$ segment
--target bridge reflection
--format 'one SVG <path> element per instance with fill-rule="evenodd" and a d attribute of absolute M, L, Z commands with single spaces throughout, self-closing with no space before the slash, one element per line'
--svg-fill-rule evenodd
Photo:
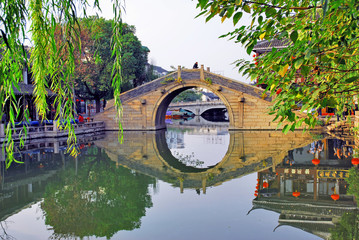
<path fill-rule="evenodd" d="M 117 132 L 107 132 L 104 138 L 95 142 L 97 146 L 104 149 L 110 158 L 118 164 L 157 178 L 170 183 L 177 187 L 183 192 L 185 188 L 200 189 L 206 194 L 206 187 L 219 185 L 228 180 L 266 169 L 273 168 L 282 161 L 289 151 L 295 147 L 303 147 L 307 145 L 313 140 L 309 133 L 290 133 L 286 135 L 280 132 L 270 131 L 260 131 L 230 132 L 228 149 L 223 159 L 219 159 L 218 163 L 212 166 L 200 169 L 192 166 L 187 166 L 174 157 L 171 153 L 167 145 L 166 140 L 165 131 L 147 132 L 129 131 L 124 133 L 124 143 L 119 144 L 117 140 Z"/>

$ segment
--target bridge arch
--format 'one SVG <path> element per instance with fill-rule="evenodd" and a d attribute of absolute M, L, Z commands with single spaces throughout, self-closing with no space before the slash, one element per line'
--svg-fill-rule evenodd
<path fill-rule="evenodd" d="M 163 129 L 165 126 L 165 119 L 166 111 L 171 102 L 177 95 L 186 90 L 194 88 L 203 88 L 207 89 L 211 91 L 218 96 L 223 103 L 227 109 L 229 121 L 231 123 L 234 119 L 233 110 L 232 110 L 228 101 L 224 95 L 207 85 L 197 81 L 193 81 L 195 82 L 187 82 L 180 85 L 174 86 L 171 88 L 169 88 L 163 96 L 159 98 L 155 104 L 155 107 L 152 114 L 153 118 L 152 121 L 154 122 L 155 126 L 161 126 Z"/>

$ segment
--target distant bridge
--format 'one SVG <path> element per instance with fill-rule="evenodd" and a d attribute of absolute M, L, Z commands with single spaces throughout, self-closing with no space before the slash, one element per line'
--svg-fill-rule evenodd
<path fill-rule="evenodd" d="M 200 116 L 196 116 L 192 119 L 186 119 L 180 120 L 180 124 L 176 124 L 176 128 L 181 128 L 181 126 L 187 127 L 191 127 L 196 128 L 200 126 L 200 127 L 211 128 L 223 128 L 227 130 L 228 130 L 229 124 L 230 123 L 225 121 L 217 122 L 209 121 Z M 167 118 L 166 123 L 170 125 L 175 121 L 179 121 L 177 120 L 168 119 Z"/>
<path fill-rule="evenodd" d="M 214 101 L 201 101 L 187 102 L 183 102 L 171 103 L 168 108 L 171 110 L 174 109 L 182 108 L 183 109 L 189 111 L 193 113 L 197 116 L 199 116 L 201 115 L 208 110 L 213 109 L 226 109 L 226 107 L 222 101 L 220 100 L 216 100 Z"/>

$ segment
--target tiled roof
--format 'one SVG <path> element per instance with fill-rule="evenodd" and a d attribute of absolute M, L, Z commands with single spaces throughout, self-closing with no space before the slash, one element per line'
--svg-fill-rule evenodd
<path fill-rule="evenodd" d="M 18 84 L 20 90 L 15 87 L 13 88 L 15 96 L 16 95 L 33 95 L 34 90 L 35 86 L 31 84 L 26 84 L 22 82 Z M 48 96 L 51 96 L 55 95 L 51 90 L 47 89 Z"/>
<path fill-rule="evenodd" d="M 282 48 L 286 48 L 289 44 L 289 40 L 282 40 L 274 39 L 270 41 L 266 40 L 264 40 L 259 42 L 254 46 L 253 51 L 269 51 L 273 48 L 278 48 L 276 49 Z"/>

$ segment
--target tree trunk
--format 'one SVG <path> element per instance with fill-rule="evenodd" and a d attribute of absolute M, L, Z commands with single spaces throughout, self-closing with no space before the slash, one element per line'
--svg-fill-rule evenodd
<path fill-rule="evenodd" d="M 100 102 L 101 104 L 100 100 L 101 99 L 95 99 L 96 105 L 96 113 L 99 113 L 100 111 L 101 105 Z"/>

